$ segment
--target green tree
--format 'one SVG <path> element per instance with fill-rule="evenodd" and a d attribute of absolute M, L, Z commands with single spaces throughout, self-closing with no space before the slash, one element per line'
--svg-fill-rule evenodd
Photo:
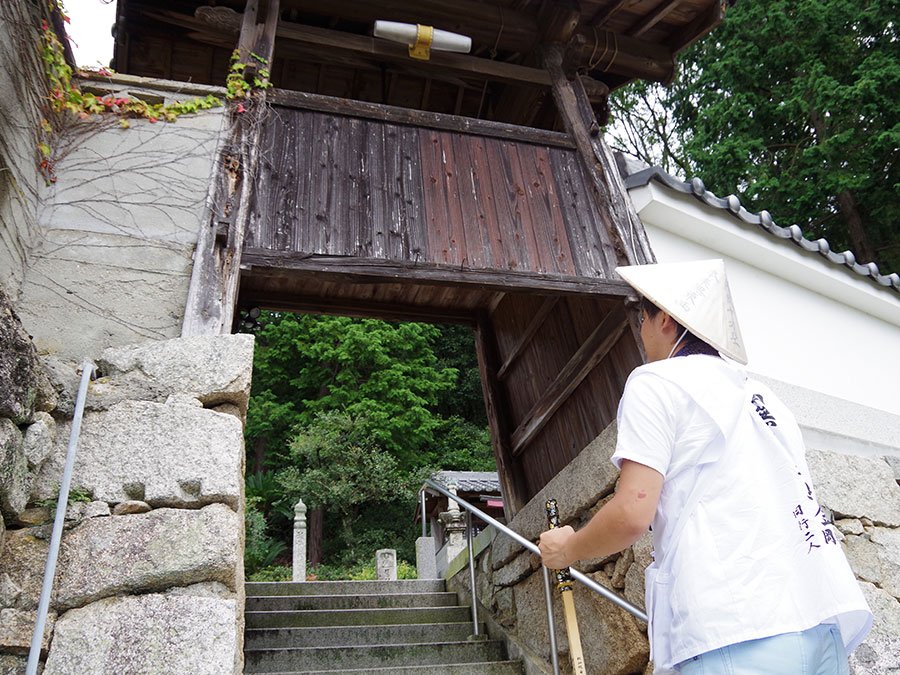
<path fill-rule="evenodd" d="M 290 443 L 289 464 L 275 475 L 294 502 L 299 497 L 311 508 L 327 510 L 339 517 L 344 562 L 357 562 L 363 556 L 369 556 L 384 542 L 373 540 L 371 531 L 358 531 L 354 527 L 363 509 L 379 509 L 399 501 L 414 505 L 417 483 L 415 476 L 401 471 L 395 456 L 380 447 L 371 434 L 371 425 L 363 418 L 354 418 L 345 413 L 333 411 L 317 414 L 313 422 L 301 430 Z M 410 523 L 402 523 L 408 530 Z"/>
<path fill-rule="evenodd" d="M 461 325 L 443 325 L 438 327 L 439 336 L 433 344 L 433 349 L 439 368 L 451 368 L 459 374 L 454 387 L 439 392 L 436 410 L 444 418 L 458 417 L 480 427 L 487 427 L 487 420 L 480 374 L 474 340 L 474 332 L 470 327 Z"/>
<path fill-rule="evenodd" d="M 900 37 L 897 20 L 900 4 L 895 0 L 761 0 L 741 2 L 730 9 L 723 24 L 682 56 L 678 82 L 656 100 L 674 122 L 675 132 L 668 140 L 686 173 L 700 177 L 717 194 L 737 193 L 749 210 L 768 209 L 780 225 L 799 224 L 809 237 L 826 237 L 835 249 L 851 248 L 860 262 L 876 261 L 884 272 L 900 269 L 900 242 L 895 224 L 900 220 L 900 97 Z M 626 116 L 636 94 L 624 94 L 617 112 Z"/>
<path fill-rule="evenodd" d="M 266 313 L 260 319 L 246 435 L 251 446 L 264 437 L 270 464 L 277 464 L 296 428 L 311 424 L 320 412 L 340 410 L 354 418 L 364 418 L 375 443 L 394 454 L 403 470 L 424 464 L 419 455 L 434 441 L 433 432 L 441 426 L 441 418 L 434 410 L 440 393 L 455 386 L 458 371 L 438 364 L 431 345 L 441 336 L 439 329 L 428 324 L 410 323 L 393 324 L 378 320 L 296 314 Z"/>
<path fill-rule="evenodd" d="M 248 493 L 258 496 L 256 508 L 266 516 L 268 536 L 290 538 L 291 522 L 281 512 L 300 497 L 307 503 L 311 564 L 324 560 L 357 563 L 357 553 L 390 546 L 411 555 L 413 544 L 409 522 L 415 506 L 415 491 L 405 491 L 397 486 L 432 469 L 489 470 L 495 467 L 486 425 L 472 331 L 467 328 L 268 312 L 259 317 L 252 389 L 246 429 L 248 452 Z M 333 429 L 352 419 L 353 433 L 366 441 L 351 444 L 352 451 L 332 457 L 336 471 L 362 463 L 367 452 L 374 463 L 367 471 L 383 470 L 389 460 L 393 465 L 391 481 L 370 481 L 372 489 L 357 491 L 363 502 L 348 502 L 334 494 L 348 485 L 322 478 L 326 465 L 319 456 L 300 451 L 316 438 L 339 445 Z M 272 495 L 267 467 L 278 472 L 279 491 Z M 327 485 L 331 498 L 315 493 L 315 485 Z M 326 542 L 323 531 L 341 533 Z M 291 496 L 278 499 L 289 482 Z M 346 503 L 353 506 L 353 513 L 340 511 Z"/>

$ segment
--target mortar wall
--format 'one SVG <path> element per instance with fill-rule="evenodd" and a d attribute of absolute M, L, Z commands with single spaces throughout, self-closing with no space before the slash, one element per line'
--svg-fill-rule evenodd
<path fill-rule="evenodd" d="M 14 302 L 18 299 L 24 279 L 30 252 L 39 239 L 36 211 L 39 191 L 44 182 L 38 171 L 38 130 L 41 119 L 38 92 L 44 90 L 42 72 L 34 67 L 40 60 L 37 46 L 39 19 L 32 13 L 33 7 L 22 0 L 7 0 L 0 5 L 0 283 Z M 24 36 L 33 38 L 31 43 L 21 43 Z"/>
<path fill-rule="evenodd" d="M 19 314 L 40 350 L 76 359 L 104 348 L 143 341 L 171 338 L 180 335 L 196 240 L 207 215 L 207 195 L 222 119 L 221 108 L 183 117 L 172 123 L 131 120 L 129 129 L 122 128 L 116 120 L 89 119 L 76 131 L 72 150 L 56 167 L 57 182 L 43 190 L 37 215 L 44 236 L 32 252 L 22 289 Z M 102 83 L 117 96 L 162 97 L 168 102 L 205 94 L 212 90 L 173 92 L 131 82 Z"/>

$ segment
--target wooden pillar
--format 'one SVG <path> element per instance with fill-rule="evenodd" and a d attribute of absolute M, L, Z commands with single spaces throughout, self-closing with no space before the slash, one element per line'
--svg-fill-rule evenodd
<path fill-rule="evenodd" d="M 655 262 L 643 225 L 633 207 L 610 150 L 604 141 L 583 85 L 578 77 L 570 81 L 564 73 L 563 66 L 565 48 L 560 44 L 545 46 L 542 51 L 543 63 L 550 76 L 553 95 L 567 132 L 575 141 L 578 153 L 591 179 L 593 194 L 605 225 L 613 240 L 618 263 L 622 265 L 628 265 Z"/>
<path fill-rule="evenodd" d="M 508 522 L 527 503 L 526 488 L 520 465 L 513 457 L 510 448 L 510 431 L 508 427 L 509 416 L 505 408 L 505 403 L 497 377 L 499 365 L 496 343 L 490 318 L 485 314 L 479 314 L 475 330 L 475 340 L 487 415 L 503 500 L 505 516 Z"/>
<path fill-rule="evenodd" d="M 264 88 L 251 91 L 246 99 L 233 101 L 228 104 L 217 156 L 217 161 L 209 194 L 210 211 L 198 237 L 181 336 L 226 334 L 231 332 L 238 289 L 241 254 L 250 208 L 258 157 L 261 124 L 266 110 Z M 257 22 L 260 0 L 248 0 L 244 13 L 238 46 L 240 63 L 247 64 L 244 74 L 246 78 L 260 77 L 259 70 L 270 67 L 279 12 L 279 0 L 269 0 L 264 24 Z"/>
<path fill-rule="evenodd" d="M 547 45 L 542 50 L 542 61 L 550 76 L 553 95 L 567 132 L 575 141 L 578 154 L 591 180 L 592 194 L 614 247 L 618 265 L 632 265 L 656 262 L 643 225 L 633 206 L 608 145 L 604 141 L 589 100 L 580 79 L 576 77 L 570 81 L 566 76 L 563 68 L 565 49 L 561 44 Z M 626 309 L 633 338 L 643 353 L 640 337 L 640 318 L 637 306 L 627 304 Z"/>

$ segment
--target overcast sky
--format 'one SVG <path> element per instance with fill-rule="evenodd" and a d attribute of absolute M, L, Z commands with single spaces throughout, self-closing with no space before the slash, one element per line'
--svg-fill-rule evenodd
<path fill-rule="evenodd" d="M 66 28 L 71 40 L 77 66 L 95 68 L 101 66 L 108 67 L 113 54 L 113 41 L 111 30 L 115 20 L 116 0 L 63 0 L 65 10 L 70 19 L 70 23 Z"/>

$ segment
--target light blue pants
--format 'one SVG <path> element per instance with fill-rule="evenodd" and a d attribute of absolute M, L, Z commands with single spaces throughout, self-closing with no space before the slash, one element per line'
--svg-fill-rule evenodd
<path fill-rule="evenodd" d="M 822 624 L 806 631 L 790 633 L 739 643 L 708 652 L 683 662 L 678 666 L 682 675 L 849 675 L 848 659 L 838 627 L 834 624 Z"/>

